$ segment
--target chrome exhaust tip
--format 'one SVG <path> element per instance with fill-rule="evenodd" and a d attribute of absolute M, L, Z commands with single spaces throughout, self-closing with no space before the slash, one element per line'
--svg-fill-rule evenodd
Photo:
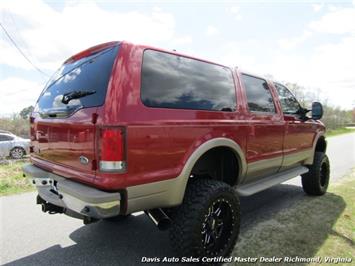
<path fill-rule="evenodd" d="M 163 231 L 168 229 L 171 225 L 171 220 L 162 209 L 158 208 L 160 209 L 153 209 L 145 211 L 145 212 L 147 215 L 153 222 L 158 228 L 158 229 Z"/>

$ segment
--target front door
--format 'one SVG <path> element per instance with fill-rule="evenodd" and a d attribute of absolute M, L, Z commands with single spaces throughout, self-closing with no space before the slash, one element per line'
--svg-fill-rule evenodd
<path fill-rule="evenodd" d="M 312 156 L 313 149 L 313 140 L 315 136 L 316 128 L 316 124 L 311 120 L 307 120 L 303 119 L 300 113 L 301 107 L 297 100 L 289 90 L 284 86 L 278 83 L 274 83 L 275 87 L 278 94 L 284 116 L 285 123 L 284 150 L 284 158 L 281 170 L 284 170 L 299 165 L 306 159 Z"/>

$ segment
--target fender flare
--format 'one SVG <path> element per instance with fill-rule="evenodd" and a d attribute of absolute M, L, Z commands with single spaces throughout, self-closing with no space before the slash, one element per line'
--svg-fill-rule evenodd
<path fill-rule="evenodd" d="M 315 154 L 316 148 L 318 141 L 321 137 L 324 137 L 324 133 L 325 132 L 322 131 L 318 132 L 314 139 L 312 148 L 312 152 L 311 156 L 307 159 L 305 160 L 305 164 L 308 165 L 312 165 L 314 160 L 314 156 Z"/>
<path fill-rule="evenodd" d="M 245 156 L 239 144 L 230 139 L 226 138 L 214 138 L 207 141 L 202 144 L 190 155 L 183 168 L 183 169 L 178 177 L 176 177 L 176 186 L 174 190 L 174 198 L 180 203 L 182 202 L 185 192 L 188 180 L 192 169 L 200 157 L 210 150 L 214 148 L 221 147 L 227 147 L 231 149 L 234 153 L 238 161 L 239 171 L 238 176 L 241 181 L 246 174 L 247 168 L 247 164 Z"/>

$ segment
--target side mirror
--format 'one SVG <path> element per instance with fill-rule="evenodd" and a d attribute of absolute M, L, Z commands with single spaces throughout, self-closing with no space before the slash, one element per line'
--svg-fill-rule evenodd
<path fill-rule="evenodd" d="M 312 105 L 312 119 L 317 120 L 321 119 L 323 115 L 323 107 L 321 103 L 317 102 L 313 102 Z"/>

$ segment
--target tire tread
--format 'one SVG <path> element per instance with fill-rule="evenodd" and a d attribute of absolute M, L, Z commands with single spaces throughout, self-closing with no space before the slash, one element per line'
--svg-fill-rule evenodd
<path fill-rule="evenodd" d="M 172 213 L 173 224 L 170 229 L 169 235 L 173 248 L 182 256 L 201 256 L 198 245 L 195 241 L 198 239 L 200 232 L 200 228 L 196 226 L 199 225 L 199 219 L 206 207 L 206 199 L 213 197 L 217 193 L 230 193 L 235 196 L 235 202 L 237 205 L 237 222 L 235 236 L 227 250 L 224 252 L 226 257 L 231 252 L 235 244 L 239 231 L 240 206 L 238 197 L 234 189 L 227 184 L 220 181 L 208 179 L 198 179 L 194 180 L 192 179 L 187 187 L 182 206 L 176 207 Z"/>
<path fill-rule="evenodd" d="M 329 175 L 328 178 L 327 183 L 325 187 L 323 189 L 320 185 L 320 169 L 323 163 L 326 163 L 328 166 L 328 173 L 329 171 L 329 160 L 326 154 L 322 152 L 316 152 L 315 155 L 313 164 L 309 167 L 309 172 L 302 175 L 302 185 L 303 189 L 307 194 L 312 195 L 319 196 L 325 194 L 329 181 Z"/>

